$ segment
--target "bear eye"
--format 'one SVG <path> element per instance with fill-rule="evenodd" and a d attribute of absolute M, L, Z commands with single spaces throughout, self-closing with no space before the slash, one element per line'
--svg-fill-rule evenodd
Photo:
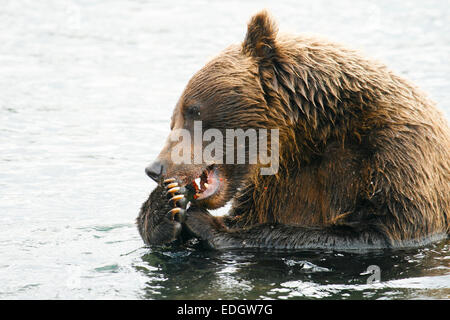
<path fill-rule="evenodd" d="M 198 118 L 200 115 L 200 110 L 199 106 L 195 105 L 191 106 L 186 109 L 186 115 L 191 118 Z"/>

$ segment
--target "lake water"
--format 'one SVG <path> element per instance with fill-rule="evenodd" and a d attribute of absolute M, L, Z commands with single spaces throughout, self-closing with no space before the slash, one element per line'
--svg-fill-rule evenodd
<path fill-rule="evenodd" d="M 450 118 L 450 2 L 442 0 L 430 1 L 270 1 L 173 1 L 3 0 L 0 9 L 0 299 L 179 299 L 233 298 L 252 299 L 278 298 L 385 299 L 450 298 L 450 240 L 414 250 L 382 251 L 365 254 L 313 251 L 286 253 L 240 251 L 226 252 L 151 249 L 144 246 L 133 223 L 141 204 L 156 185 L 144 173 L 144 168 L 158 153 L 168 132 L 171 112 L 186 82 L 208 59 L 230 44 L 242 41 L 246 31 L 246 23 L 252 14 L 266 6 L 278 20 L 282 31 L 320 33 L 378 58 L 425 89 Z M 372 284 L 366 271 L 371 264 L 379 267 L 380 281 Z"/>

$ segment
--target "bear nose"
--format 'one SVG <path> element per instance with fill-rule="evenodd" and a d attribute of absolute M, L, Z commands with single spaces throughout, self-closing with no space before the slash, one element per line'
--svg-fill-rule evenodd
<path fill-rule="evenodd" d="M 151 178 L 155 181 L 158 182 L 163 174 L 165 174 L 165 167 L 163 163 L 161 161 L 157 160 L 155 161 L 145 168 L 145 173 Z"/>

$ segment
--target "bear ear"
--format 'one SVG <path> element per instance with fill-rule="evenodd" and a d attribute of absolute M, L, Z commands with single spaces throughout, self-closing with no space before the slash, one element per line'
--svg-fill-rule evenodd
<path fill-rule="evenodd" d="M 262 58 L 267 58 L 273 55 L 275 51 L 276 37 L 278 30 L 277 24 L 266 10 L 263 10 L 253 16 L 248 24 L 248 27 L 246 36 L 242 46 L 244 53 L 251 56 Z"/>

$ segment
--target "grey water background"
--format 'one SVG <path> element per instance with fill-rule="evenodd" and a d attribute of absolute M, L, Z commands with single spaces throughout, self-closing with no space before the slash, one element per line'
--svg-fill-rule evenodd
<path fill-rule="evenodd" d="M 187 81 L 208 59 L 230 44 L 242 41 L 251 15 L 262 8 L 268 8 L 278 20 L 281 31 L 318 33 L 344 43 L 384 62 L 398 73 L 412 80 L 430 94 L 450 118 L 450 2 L 445 0 L 425 1 L 197 1 L 56 0 L 52 1 L 2 0 L 0 7 L 0 299 L 234 299 L 308 298 L 353 299 L 383 299 L 450 298 L 450 241 L 444 241 L 421 249 L 354 253 L 313 251 L 297 252 L 209 252 L 194 250 L 151 249 L 144 246 L 133 223 L 140 206 L 155 185 L 144 173 L 144 168 L 158 153 L 168 132 L 171 112 Z M 366 284 L 370 275 L 366 271 L 371 264 L 380 267 L 380 282 Z"/>

